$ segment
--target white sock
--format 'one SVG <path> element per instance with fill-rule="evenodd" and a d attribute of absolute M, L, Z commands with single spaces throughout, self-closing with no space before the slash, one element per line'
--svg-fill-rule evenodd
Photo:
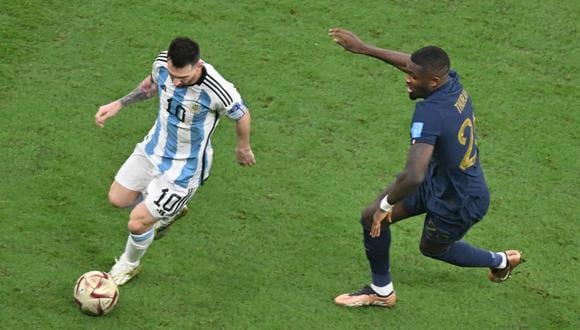
<path fill-rule="evenodd" d="M 371 283 L 371 288 L 378 294 L 382 296 L 387 296 L 391 294 L 394 290 L 392 282 L 391 282 L 385 286 L 380 287 L 375 285 Z"/>
<path fill-rule="evenodd" d="M 153 241 L 154 237 L 153 227 L 152 229 L 145 233 L 141 234 L 130 234 L 127 241 L 126 248 L 124 254 L 120 257 L 126 262 L 132 264 L 139 264 L 140 260 L 146 251 Z"/>
<path fill-rule="evenodd" d="M 503 269 L 507 267 L 507 256 L 505 252 L 498 252 L 500 253 L 496 253 L 501 256 L 502 260 L 500 264 L 496 269 Z"/>

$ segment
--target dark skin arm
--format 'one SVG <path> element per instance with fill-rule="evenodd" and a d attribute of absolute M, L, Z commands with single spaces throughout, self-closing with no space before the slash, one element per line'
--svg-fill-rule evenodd
<path fill-rule="evenodd" d="M 392 50 L 384 49 L 365 43 L 356 35 L 350 31 L 338 28 L 333 28 L 329 30 L 329 34 L 337 44 L 341 45 L 344 49 L 353 53 L 365 55 L 373 57 L 383 61 L 408 74 L 408 70 L 406 67 L 410 59 L 410 55 L 409 54 Z"/>
<path fill-rule="evenodd" d="M 423 182 L 433 151 L 434 146 L 422 143 L 418 143 L 411 146 L 408 156 L 406 165 L 403 171 L 398 175 L 396 180 L 385 190 L 384 194 L 388 194 L 388 203 L 393 206 L 415 191 L 419 185 Z M 379 48 L 364 42 L 355 34 L 350 31 L 339 28 L 333 28 L 329 30 L 329 36 L 338 44 L 348 51 L 357 54 L 367 55 L 383 61 L 395 67 L 405 73 L 411 73 L 407 66 L 411 59 L 409 54 L 392 50 Z M 390 224 L 392 213 L 392 208 L 386 212 L 382 211 L 379 206 L 379 199 L 374 204 L 368 208 L 365 212 L 370 212 L 374 211 L 371 229 L 371 237 L 378 237 L 380 234 L 381 223 L 385 218 Z M 401 205 L 397 205 L 398 208 L 395 217 L 395 222 L 404 213 L 401 209 Z"/>
<path fill-rule="evenodd" d="M 419 185 L 423 182 L 433 152 L 434 146 L 429 144 L 421 143 L 417 143 L 412 145 L 409 151 L 406 164 L 404 169 L 397 177 L 390 187 L 388 197 L 388 204 L 394 205 L 415 191 Z M 373 216 L 373 221 L 371 229 L 371 237 L 379 237 L 381 228 L 381 222 L 385 219 L 390 222 L 391 220 L 391 210 L 385 212 L 378 207 Z"/>

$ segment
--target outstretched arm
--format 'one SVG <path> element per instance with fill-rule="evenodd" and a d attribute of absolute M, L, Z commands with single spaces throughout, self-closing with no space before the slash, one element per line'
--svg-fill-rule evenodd
<path fill-rule="evenodd" d="M 102 128 L 107 119 L 116 115 L 122 107 L 150 98 L 157 94 L 157 84 L 153 81 L 151 76 L 148 76 L 140 83 L 138 87 L 128 94 L 120 99 L 100 107 L 95 115 L 95 123 Z"/>
<path fill-rule="evenodd" d="M 342 46 L 344 49 L 353 53 L 367 55 L 381 60 L 393 66 L 406 73 L 408 72 L 406 66 L 410 59 L 410 55 L 408 54 L 392 50 L 379 48 L 364 42 L 353 33 L 350 31 L 339 28 L 333 28 L 329 30 L 329 36 L 331 36 L 335 42 Z"/>
<path fill-rule="evenodd" d="M 405 168 L 397 177 L 395 181 L 390 187 L 388 195 L 383 198 L 378 209 L 374 213 L 371 231 L 371 237 L 377 237 L 380 235 L 381 222 L 386 218 L 390 221 L 390 214 L 392 206 L 414 192 L 424 179 L 430 162 L 434 147 L 433 145 L 424 143 L 416 143 L 411 146 L 408 156 Z"/>
<path fill-rule="evenodd" d="M 251 166 L 256 163 L 254 155 L 252 151 L 250 142 L 251 122 L 250 112 L 248 110 L 236 123 L 237 146 L 236 147 L 236 157 L 239 164 L 243 166 Z"/>

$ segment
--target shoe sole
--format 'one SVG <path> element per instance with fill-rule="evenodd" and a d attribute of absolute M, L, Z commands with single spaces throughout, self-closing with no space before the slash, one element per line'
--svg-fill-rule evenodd
<path fill-rule="evenodd" d="M 367 303 L 362 301 L 358 301 L 350 303 L 343 303 L 337 302 L 335 299 L 335 304 L 339 306 L 351 308 L 356 308 L 368 306 L 373 306 L 387 308 L 392 308 L 395 306 L 396 302 L 396 295 L 393 300 L 395 301 L 391 302 L 387 302 L 379 300 L 372 301 Z"/>
<path fill-rule="evenodd" d="M 350 308 L 356 308 L 368 306 L 373 306 L 387 308 L 393 308 L 394 306 L 395 305 L 378 302 L 374 302 L 369 304 L 365 304 L 361 302 L 357 303 L 347 304 L 338 304 L 336 305 Z"/>

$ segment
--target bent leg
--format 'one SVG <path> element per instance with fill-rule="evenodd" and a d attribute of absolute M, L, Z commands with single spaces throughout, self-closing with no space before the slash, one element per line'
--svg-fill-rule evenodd
<path fill-rule="evenodd" d="M 112 205 L 119 208 L 125 208 L 134 207 L 131 212 L 128 224 L 129 234 L 124 252 L 109 272 L 117 285 L 122 285 L 136 276 L 139 272 L 139 266 L 141 258 L 153 240 L 153 232 L 152 227 L 155 220 L 148 211 L 142 199 L 142 193 L 151 181 L 157 174 L 153 165 L 147 158 L 141 148 L 137 146 L 132 154 L 125 162 L 118 172 L 109 190 L 109 200 Z"/>
<path fill-rule="evenodd" d="M 134 278 L 140 272 L 140 260 L 147 250 L 153 241 L 154 236 L 152 227 L 155 222 L 155 218 L 150 214 L 143 201 L 132 210 L 128 226 L 130 233 L 127 240 L 125 250 L 121 257 L 116 262 L 109 272 L 117 285 L 122 285 Z"/>
<path fill-rule="evenodd" d="M 121 257 L 122 260 L 130 264 L 138 264 L 144 254 L 153 241 L 154 236 L 153 229 L 156 219 L 151 215 L 143 202 L 141 202 L 135 207 L 131 213 L 128 228 L 130 233 L 128 237 L 124 254 Z"/>
<path fill-rule="evenodd" d="M 389 192 L 390 187 L 384 191 L 369 205 L 363 210 L 360 221 L 363 228 L 363 239 L 366 256 L 370 265 L 372 276 L 372 288 L 376 291 L 388 286 L 392 292 L 390 269 L 390 250 L 391 238 L 390 225 L 394 223 L 411 217 L 424 212 L 418 191 L 406 199 L 395 204 L 392 209 L 391 218 L 391 223 L 383 221 L 380 235 L 374 238 L 370 236 L 370 231 L 373 219 L 373 215 L 379 207 L 380 200 Z"/>
<path fill-rule="evenodd" d="M 121 167 L 115 177 L 109 191 L 109 200 L 112 205 L 119 208 L 127 208 L 135 206 L 142 201 L 142 194 L 146 189 L 151 181 L 158 175 L 156 168 L 146 156 L 143 150 L 137 145 L 133 152 Z"/>
<path fill-rule="evenodd" d="M 363 228 L 363 239 L 366 255 L 371 269 L 372 277 L 371 286 L 367 285 L 357 292 L 347 293 L 340 295 L 335 298 L 335 303 L 342 306 L 354 307 L 370 305 L 376 305 L 386 307 L 393 307 L 396 302 L 396 296 L 392 282 L 390 272 L 390 245 L 391 241 L 390 224 L 425 212 L 423 200 L 421 193 L 422 189 L 420 188 L 410 196 L 394 205 L 391 212 L 391 222 L 383 221 L 379 237 L 371 237 L 370 232 L 373 215 L 379 207 L 380 200 L 389 193 L 392 186 L 390 186 L 377 196 L 377 198 L 362 211 L 360 222 Z"/>
<path fill-rule="evenodd" d="M 431 242 L 422 240 L 420 247 L 421 253 L 426 256 L 436 259 L 441 260 L 454 265 L 464 267 L 484 267 L 495 268 L 499 267 L 502 262 L 503 258 L 501 254 L 477 248 L 462 240 L 443 246 L 431 243 Z"/>
<path fill-rule="evenodd" d="M 147 196 L 145 200 L 136 205 L 131 212 L 128 227 L 130 233 L 123 258 L 130 263 L 138 263 L 141 258 L 154 240 L 154 226 L 160 219 L 168 219 L 178 214 L 194 193 L 195 189 L 191 188 L 184 188 L 176 185 L 169 181 L 163 176 L 152 179 L 147 188 Z"/>
<path fill-rule="evenodd" d="M 142 234 L 150 230 L 156 222 L 157 220 L 149 211 L 145 203 L 146 202 L 140 202 L 131 212 L 130 217 L 128 225 L 129 232 L 135 234 Z"/>
<path fill-rule="evenodd" d="M 504 255 L 475 247 L 462 240 L 460 240 L 471 226 L 467 224 L 460 224 L 452 225 L 432 214 L 428 214 L 426 218 L 420 245 L 420 250 L 423 255 L 436 259 L 441 260 L 454 265 L 464 267 L 484 267 L 495 268 L 501 265 L 503 260 L 505 259 Z"/>
<path fill-rule="evenodd" d="M 125 187 L 115 180 L 111 185 L 108 195 L 109 201 L 114 207 L 121 208 L 126 208 L 131 207 L 142 200 L 142 196 L 140 191 L 132 190 Z"/>
<path fill-rule="evenodd" d="M 366 256 L 369 262 L 372 274 L 372 283 L 378 286 L 385 286 L 391 282 L 390 271 L 390 247 L 391 239 L 390 224 L 385 221 L 379 236 L 374 238 L 370 234 L 370 227 L 372 223 L 372 216 L 378 207 L 378 203 L 375 207 L 371 206 L 363 211 L 361 218 L 361 223 L 363 227 L 363 239 Z M 392 216 L 393 222 L 402 220 L 408 218 L 409 214 L 405 209 L 403 203 L 398 203 L 393 207 Z"/>

